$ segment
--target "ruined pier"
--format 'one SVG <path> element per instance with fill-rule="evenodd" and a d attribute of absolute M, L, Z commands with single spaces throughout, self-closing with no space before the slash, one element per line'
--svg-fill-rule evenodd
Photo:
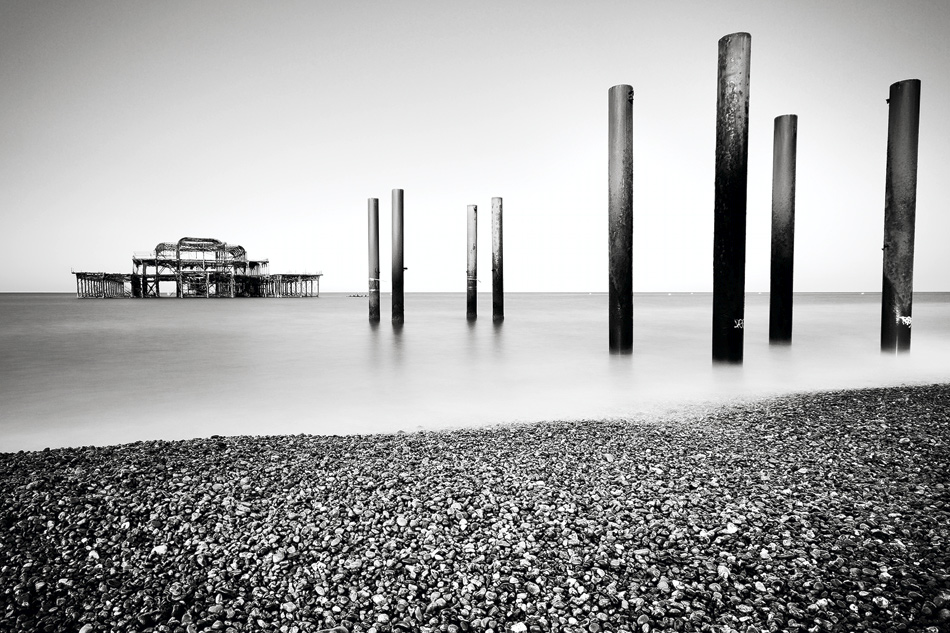
<path fill-rule="evenodd" d="M 212 298 L 257 297 L 314 297 L 319 295 L 321 273 L 291 273 L 269 274 L 269 260 L 250 260 L 243 246 L 228 244 L 217 239 L 184 237 L 176 242 L 160 242 L 153 251 L 133 254 L 132 273 L 75 272 L 78 298 L 158 298 L 162 296 L 162 284 L 174 285 L 174 291 L 163 296 Z"/>

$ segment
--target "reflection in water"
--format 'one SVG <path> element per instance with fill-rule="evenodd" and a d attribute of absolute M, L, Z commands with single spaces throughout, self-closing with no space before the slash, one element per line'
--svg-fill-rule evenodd
<path fill-rule="evenodd" d="M 504 329 L 503 330 L 504 320 L 493 320 L 492 325 L 492 347 L 494 355 L 497 358 L 503 354 L 505 340 L 503 335 Z"/>
<path fill-rule="evenodd" d="M 808 390 L 950 380 L 950 295 L 915 296 L 914 337 L 910 354 L 881 355 L 879 341 L 880 295 L 797 295 L 793 345 L 768 345 L 768 294 L 747 297 L 744 364 L 720 366 L 711 363 L 710 295 L 638 295 L 635 301 L 634 350 L 628 357 L 608 354 L 606 295 L 508 294 L 505 321 L 464 319 L 464 293 L 410 295 L 405 325 L 369 324 L 362 301 L 335 294 L 313 299 L 238 300 L 82 301 L 68 295 L 0 295 L 0 403 L 0 450 L 229 434 L 344 433 L 407 430 L 518 421 L 628 416 L 689 404 Z M 480 309 L 490 314 L 490 293 L 483 293 Z"/>

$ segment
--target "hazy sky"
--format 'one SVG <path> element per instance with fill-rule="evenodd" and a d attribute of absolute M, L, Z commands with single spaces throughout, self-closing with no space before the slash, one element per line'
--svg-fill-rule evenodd
<path fill-rule="evenodd" d="M 519 2 L 197 1 L 176 2 L 0 0 L 0 214 L 3 230 L 0 291 L 70 291 L 76 288 L 70 270 L 131 272 L 131 254 L 184 236 L 213 237 L 245 246 L 252 258 L 270 258 L 272 272 L 324 272 L 323 291 L 366 290 L 366 198 L 380 198 L 383 290 L 389 290 L 390 191 L 405 189 L 407 291 L 465 291 L 466 205 L 480 205 L 480 288 L 490 290 L 490 197 L 504 197 L 506 289 L 513 291 L 607 290 L 607 91 L 617 83 L 634 87 L 634 289 L 638 291 L 711 291 L 717 41 L 733 31 L 752 33 L 747 291 L 768 291 L 773 118 L 786 112 L 799 115 L 796 291 L 880 291 L 888 88 L 896 81 L 917 77 L 922 83 L 915 275 L 915 290 L 950 290 L 950 1 Z"/>

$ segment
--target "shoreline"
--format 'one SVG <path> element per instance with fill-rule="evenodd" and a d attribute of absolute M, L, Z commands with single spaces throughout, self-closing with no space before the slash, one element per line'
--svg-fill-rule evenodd
<path fill-rule="evenodd" d="M 316 630 L 341 626 L 350 631 L 653 631 L 881 630 L 902 625 L 905 630 L 946 631 L 950 623 L 950 385 L 925 385 L 797 394 L 628 420 L 526 423 L 474 428 L 371 435 L 222 437 L 0 454 L 1 629 L 93 631 Z"/>

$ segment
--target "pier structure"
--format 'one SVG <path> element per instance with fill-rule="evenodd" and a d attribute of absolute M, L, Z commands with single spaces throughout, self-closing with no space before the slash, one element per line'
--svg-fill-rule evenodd
<path fill-rule="evenodd" d="M 308 297 L 319 296 L 319 286 L 322 273 L 304 274 L 291 273 L 269 274 L 269 260 L 248 260 L 246 249 L 239 245 L 230 245 L 217 239 L 185 237 L 175 242 L 161 242 L 151 251 L 132 255 L 132 274 L 88 272 L 75 272 L 77 284 L 77 298 L 157 298 L 161 297 L 161 282 L 175 283 L 175 296 L 180 298 L 195 297 Z"/>
<path fill-rule="evenodd" d="M 83 273 L 74 273 L 76 277 L 77 296 L 81 298 L 89 297 L 100 298 L 119 298 L 129 296 L 130 275 L 119 273 L 106 273 L 87 272 Z"/>

